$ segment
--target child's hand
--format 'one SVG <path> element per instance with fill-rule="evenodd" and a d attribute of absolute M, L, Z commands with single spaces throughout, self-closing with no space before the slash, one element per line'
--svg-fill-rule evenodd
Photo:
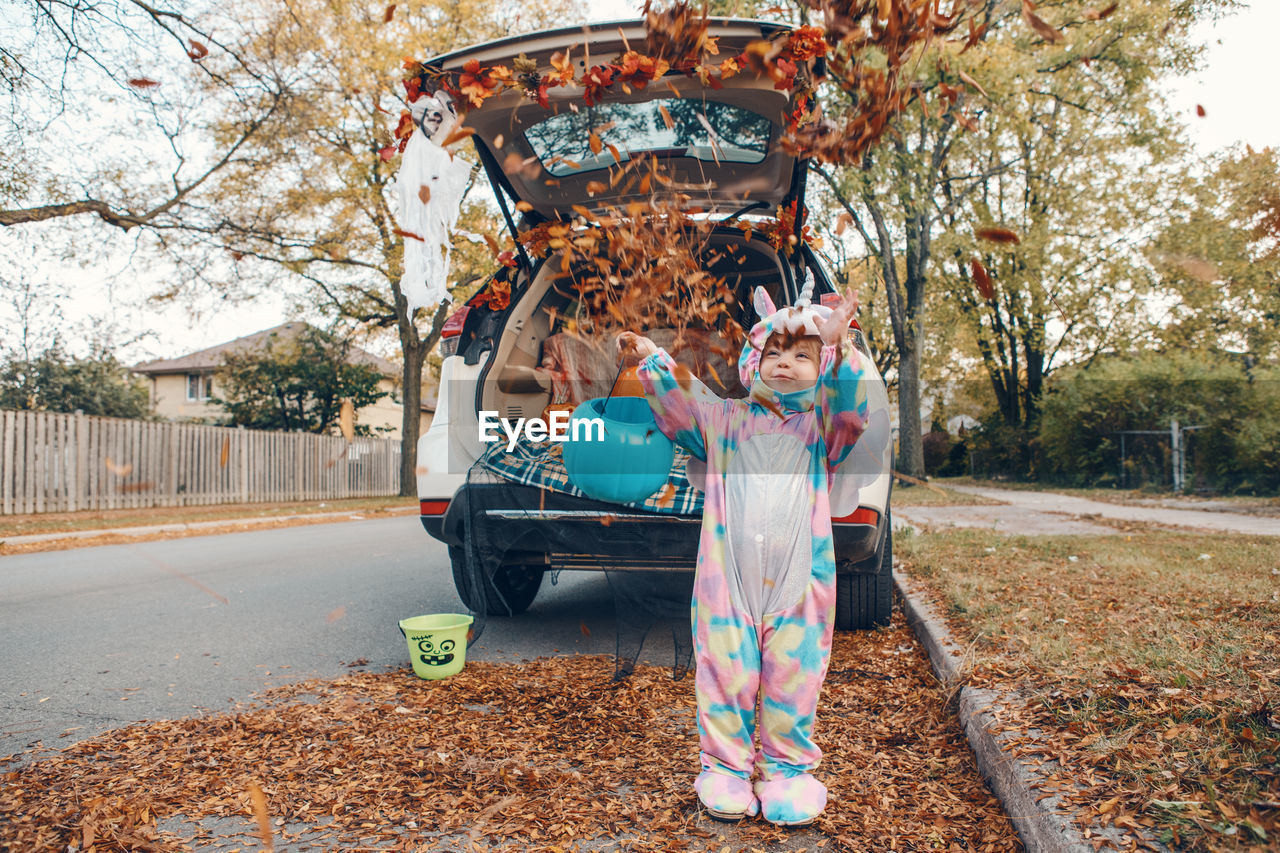
<path fill-rule="evenodd" d="M 624 331 L 617 337 L 617 347 L 624 361 L 628 363 L 637 363 L 658 351 L 657 346 L 648 338 L 629 331 Z"/>
<path fill-rule="evenodd" d="M 824 345 L 835 345 L 843 339 L 857 310 L 859 302 L 856 290 L 850 290 L 842 300 L 840 304 L 834 307 L 831 314 L 818 330 Z"/>

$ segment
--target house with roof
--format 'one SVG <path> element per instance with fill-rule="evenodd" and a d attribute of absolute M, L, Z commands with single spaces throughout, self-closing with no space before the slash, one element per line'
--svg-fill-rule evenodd
<path fill-rule="evenodd" d="M 270 344 L 296 337 L 309 327 L 304 322 L 289 322 L 174 358 L 150 361 L 136 365 L 131 369 L 149 381 L 151 403 L 155 414 L 168 420 L 211 423 L 224 421 L 225 411 L 210 399 L 216 395 L 216 373 L 223 365 L 225 355 L 232 352 L 263 350 Z M 401 370 L 399 365 L 352 345 L 348 357 L 354 363 L 373 365 L 384 376 L 378 388 L 389 394 L 357 412 L 358 423 L 369 426 L 378 434 L 393 438 L 401 437 L 402 411 L 400 390 Z M 420 417 L 420 434 L 425 433 L 434 413 L 437 396 L 435 387 L 423 387 Z"/>

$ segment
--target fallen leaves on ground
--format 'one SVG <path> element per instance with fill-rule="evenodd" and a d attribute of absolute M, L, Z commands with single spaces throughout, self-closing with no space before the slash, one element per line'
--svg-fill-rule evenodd
<path fill-rule="evenodd" d="M 1003 693 L 996 715 L 1013 751 L 1044 770 L 1039 790 L 1075 814 L 1083 829 L 1111 828 L 1186 850 L 1273 850 L 1280 835 L 1280 597 L 1280 541 L 1270 538 L 1126 528 L 1130 534 L 1112 537 L 1006 537 L 992 532 L 955 530 L 897 538 L 906 571 L 929 585 L 960 646 L 971 646 L 972 667 L 967 684 Z"/>
<path fill-rule="evenodd" d="M 698 761 L 692 678 L 672 682 L 669 670 L 643 666 L 623 682 L 612 682 L 613 660 L 597 657 L 556 657 L 512 665 L 472 660 L 458 677 L 425 682 L 404 671 L 308 682 L 272 690 L 258 704 L 236 713 L 134 725 L 74 745 L 52 757 L 0 775 L 0 848 L 59 851 L 90 840 L 95 850 L 182 849 L 185 841 L 164 822 L 181 815 L 187 826 L 185 845 L 201 848 L 230 817 L 249 839 L 262 832 L 253 786 L 260 786 L 279 846 L 314 845 L 322 849 L 558 850 L 609 840 L 611 849 L 646 851 L 722 850 L 725 832 L 733 832 L 735 851 L 797 841 L 797 834 L 754 819 L 731 828 L 705 820 L 692 787 Z M 911 632 L 902 628 L 838 634 L 819 713 L 818 743 L 826 753 L 819 775 L 831 789 L 828 809 L 811 831 L 815 851 L 1021 850 L 1010 823 L 977 773 L 968 745 Z"/>

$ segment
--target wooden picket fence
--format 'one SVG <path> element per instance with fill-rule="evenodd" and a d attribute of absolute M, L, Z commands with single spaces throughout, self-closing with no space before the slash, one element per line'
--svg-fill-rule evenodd
<path fill-rule="evenodd" d="M 349 444 L 341 437 L 122 419 L 46 412 L 0 411 L 0 515 L 9 514 L 250 502 L 268 502 L 393 495 L 399 492 L 400 441 L 359 437 Z"/>

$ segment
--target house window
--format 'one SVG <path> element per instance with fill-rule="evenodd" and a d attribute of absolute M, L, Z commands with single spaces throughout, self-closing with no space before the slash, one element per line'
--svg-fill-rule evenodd
<path fill-rule="evenodd" d="M 192 373 L 187 375 L 187 400 L 194 402 L 206 401 L 212 393 L 212 376 Z"/>

